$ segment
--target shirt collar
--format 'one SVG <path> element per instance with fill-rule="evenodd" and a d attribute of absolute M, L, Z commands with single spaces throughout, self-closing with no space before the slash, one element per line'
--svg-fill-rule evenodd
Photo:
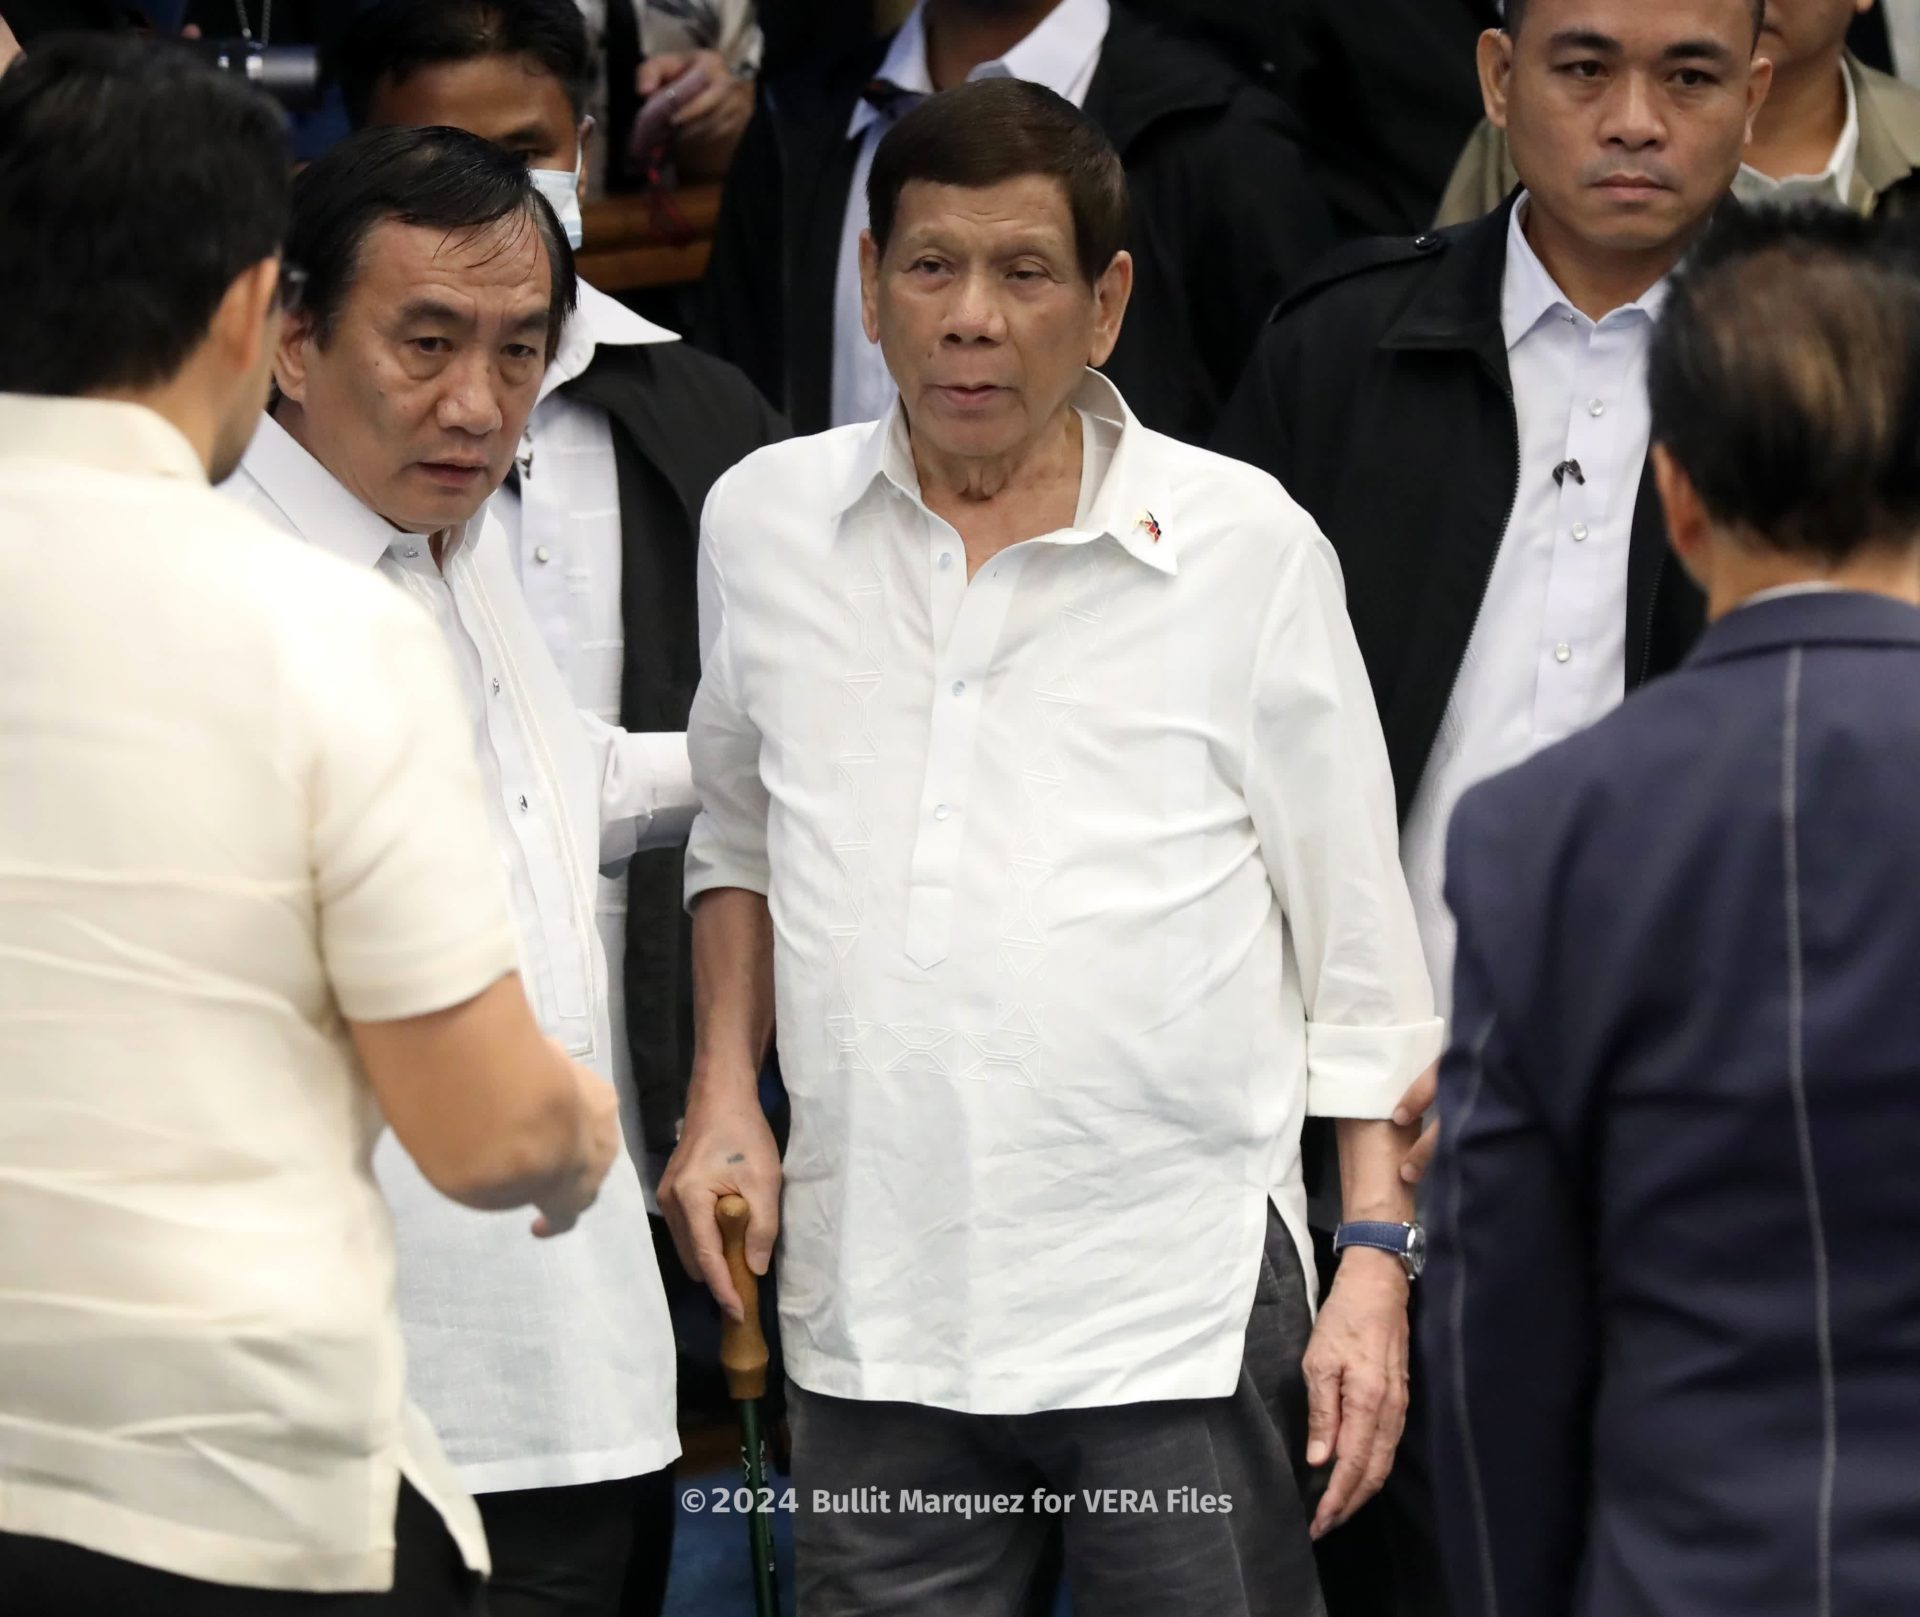
<path fill-rule="evenodd" d="M 1177 573 L 1178 540 L 1161 521 L 1168 508 L 1164 490 L 1153 484 L 1144 453 L 1148 431 L 1140 426 L 1114 384 L 1100 372 L 1087 370 L 1070 401 L 1073 407 L 1117 429 L 1117 442 L 1101 482 L 1088 505 L 1086 518 L 1055 540 L 1063 544 L 1110 538 L 1135 559 L 1167 575 Z M 842 514 L 853 509 L 879 485 L 886 485 L 924 510 L 904 406 L 898 397 L 886 418 L 866 427 L 838 509 Z"/>
<path fill-rule="evenodd" d="M 1522 191 L 1511 213 L 1508 229 L 1508 247 L 1502 297 L 1502 326 L 1509 353 L 1550 316 L 1594 325 L 1572 305 L 1536 253 L 1526 235 L 1524 224 L 1530 198 Z M 1650 323 L 1658 318 L 1669 289 L 1669 280 L 1664 277 L 1636 301 L 1613 311 L 1603 318 L 1609 322 L 1629 315 L 1644 316 Z"/>
<path fill-rule="evenodd" d="M 356 566 L 372 569 L 396 545 L 425 546 L 428 536 L 401 531 L 361 502 L 269 414 L 263 417 L 241 466 L 282 513 L 303 540 Z M 448 554 L 456 553 L 478 529 L 470 521 L 452 534 Z"/>
<path fill-rule="evenodd" d="M 1000 58 L 976 66 L 967 76 L 969 81 L 994 77 L 1013 78 L 1042 85 L 1069 99 L 1100 51 L 1111 17 L 1110 0 L 1064 0 L 1027 35 Z M 923 0 L 899 29 L 874 77 L 907 92 L 930 96 L 934 90 L 927 61 Z M 856 103 L 848 128 L 848 138 L 857 138 L 883 114 L 864 99 Z"/>
<path fill-rule="evenodd" d="M 1778 180 L 1743 163 L 1736 176 L 1732 190 L 1738 200 L 1751 205 L 1786 202 L 1799 199 L 1818 200 L 1842 207 L 1849 206 L 1861 137 L 1859 100 L 1853 77 L 1843 62 L 1840 70 L 1846 96 L 1846 115 L 1843 129 L 1825 168 L 1819 174 L 1787 176 Z"/>
<path fill-rule="evenodd" d="M 539 395 L 541 399 L 585 372 L 599 346 L 640 346 L 680 341 L 678 334 L 641 317 L 613 298 L 582 281 L 578 283 L 578 304 L 564 327 L 557 352 L 544 377 Z"/>
<path fill-rule="evenodd" d="M 170 478 L 207 485 L 207 470 L 196 451 L 179 429 L 156 412 L 140 404 L 97 399 L 0 393 L 0 458 L 59 461 L 122 473 Z"/>

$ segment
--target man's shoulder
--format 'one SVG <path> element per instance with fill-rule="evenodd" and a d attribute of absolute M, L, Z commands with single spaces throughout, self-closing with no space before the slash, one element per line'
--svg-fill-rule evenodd
<path fill-rule="evenodd" d="M 708 511 L 712 520 L 761 525 L 770 513 L 806 518 L 840 510 L 858 492 L 852 485 L 858 468 L 869 454 L 873 435 L 884 429 L 877 423 L 859 423 L 766 444 L 744 457 L 716 483 Z"/>
<path fill-rule="evenodd" d="M 1273 313 L 1272 325 L 1285 326 L 1294 321 L 1320 323 L 1330 318 L 1368 321 L 1384 325 L 1415 289 L 1458 252 L 1470 225 L 1409 236 L 1364 238 L 1336 247 L 1311 266 Z"/>
<path fill-rule="evenodd" d="M 1478 784 L 1464 794 L 1453 816 L 1450 841 L 1467 858 L 1477 848 L 1495 865 L 1507 865 L 1513 850 L 1524 847 L 1565 852 L 1574 844 L 1637 842 L 1646 823 L 1665 819 L 1661 786 L 1676 779 L 1699 778 L 1699 760 L 1709 743 L 1723 759 L 1729 739 L 1759 712 L 1743 688 L 1732 688 L 1719 670 L 1687 666 L 1650 683 L 1590 726 L 1538 752 L 1515 767 Z"/>

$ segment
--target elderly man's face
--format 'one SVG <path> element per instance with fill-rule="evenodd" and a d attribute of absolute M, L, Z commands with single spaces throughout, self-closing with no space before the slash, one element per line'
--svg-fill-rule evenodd
<path fill-rule="evenodd" d="M 979 189 L 912 182 L 903 188 L 884 258 L 868 235 L 862 246 L 864 317 L 868 339 L 879 342 L 916 437 L 943 455 L 969 459 L 1008 456 L 1036 439 L 1065 406 L 1087 366 L 1105 363 L 1117 338 L 1131 286 L 1131 261 L 1123 252 L 1092 285 L 1080 272 L 1070 203 L 1062 181 L 1029 175 Z"/>
<path fill-rule="evenodd" d="M 373 228 L 363 245 L 354 283 L 325 342 L 302 320 L 283 336 L 276 373 L 281 390 L 303 412 L 301 439 L 329 471 L 367 506 L 401 529 L 426 534 L 470 520 L 503 480 L 534 404 L 546 366 L 551 282 L 545 245 L 529 218 L 515 215 L 477 232 L 455 233 L 385 221 Z"/>
<path fill-rule="evenodd" d="M 1689 236 L 1725 195 L 1739 167 L 1755 114 L 1770 81 L 1771 65 L 1756 64 L 1751 0 L 1530 0 L 1517 36 L 1485 35 L 1480 60 L 1490 113 L 1507 130 L 1515 166 L 1534 198 L 1563 230 L 1593 249 L 1617 253 L 1655 252 Z"/>

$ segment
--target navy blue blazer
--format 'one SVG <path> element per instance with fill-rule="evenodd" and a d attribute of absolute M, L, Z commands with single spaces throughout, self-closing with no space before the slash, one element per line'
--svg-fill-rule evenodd
<path fill-rule="evenodd" d="M 1920 1611 L 1920 708 L 1920 612 L 1883 598 L 1830 592 L 1777 598 L 1740 609 L 1711 628 L 1690 661 L 1596 726 L 1467 795 L 1450 829 L 1448 896 L 1459 922 L 1454 1044 L 1443 1064 L 1437 1202 L 1424 1322 L 1438 1502 L 1456 1617 L 1901 1617 Z"/>

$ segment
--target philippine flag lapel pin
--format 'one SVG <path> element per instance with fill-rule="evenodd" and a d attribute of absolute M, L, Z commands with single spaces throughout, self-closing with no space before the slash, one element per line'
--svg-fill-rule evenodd
<path fill-rule="evenodd" d="M 1145 532 L 1153 543 L 1159 543 L 1163 537 L 1161 526 L 1151 511 L 1146 511 L 1137 524 L 1137 530 Z"/>

